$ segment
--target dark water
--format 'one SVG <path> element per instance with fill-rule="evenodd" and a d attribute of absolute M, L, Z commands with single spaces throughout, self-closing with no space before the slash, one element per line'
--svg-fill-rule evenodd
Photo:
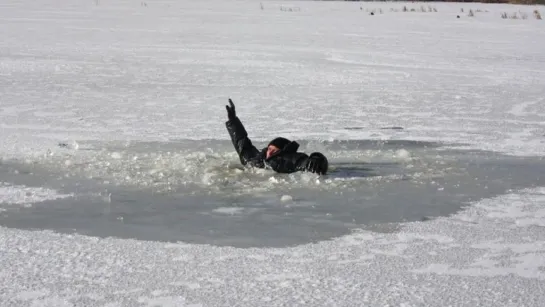
<path fill-rule="evenodd" d="M 229 142 L 182 140 L 176 143 L 85 144 L 77 151 L 62 148 L 53 156 L 29 162 L 5 161 L 0 165 L 0 182 L 53 188 L 63 193 L 74 193 L 75 197 L 38 203 L 28 207 L 2 205 L 6 211 L 0 213 L 0 225 L 24 229 L 49 229 L 65 233 L 77 233 L 100 237 L 110 236 L 149 240 L 174 241 L 243 247 L 256 246 L 278 247 L 325 240 L 349 233 L 352 229 L 363 228 L 381 231 L 401 222 L 422 220 L 454 213 L 469 202 L 491 197 L 517 189 L 545 185 L 545 161 L 540 158 L 506 156 L 490 152 L 447 149 L 436 143 L 403 141 L 338 141 L 331 143 L 301 142 L 301 149 L 310 152 L 316 150 L 322 151 L 330 158 L 331 172 L 323 177 L 310 174 L 281 175 L 266 171 L 242 170 Z"/>

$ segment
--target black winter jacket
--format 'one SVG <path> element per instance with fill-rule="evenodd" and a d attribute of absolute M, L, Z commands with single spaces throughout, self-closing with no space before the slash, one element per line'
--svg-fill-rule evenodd
<path fill-rule="evenodd" d="M 297 142 L 293 141 L 267 159 L 266 158 L 267 147 L 259 150 L 254 146 L 249 138 L 246 130 L 238 117 L 235 118 L 226 122 L 226 126 L 234 146 L 239 156 L 240 160 L 243 165 L 247 165 L 259 168 L 270 168 L 279 173 L 292 173 L 298 171 L 304 171 L 309 157 L 306 153 L 297 152 L 299 145 Z"/>

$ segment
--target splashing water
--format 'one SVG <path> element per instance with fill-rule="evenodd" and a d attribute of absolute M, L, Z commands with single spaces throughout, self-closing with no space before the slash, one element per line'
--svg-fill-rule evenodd
<path fill-rule="evenodd" d="M 409 150 L 402 148 L 343 148 L 337 143 L 323 148 L 330 159 L 329 175 L 323 176 L 302 172 L 290 174 L 279 174 L 267 169 L 246 168 L 241 165 L 236 154 L 228 142 L 211 142 L 208 147 L 200 148 L 188 141 L 173 145 L 157 144 L 112 144 L 87 146 L 87 150 L 60 151 L 54 154 L 50 154 L 33 163 L 55 171 L 65 177 L 92 179 L 101 183 L 152 189 L 156 192 L 181 191 L 196 193 L 206 193 L 253 194 L 271 191 L 284 191 L 294 189 L 326 190 L 330 191 L 356 188 L 364 183 L 370 184 L 374 182 L 412 178 L 423 178 L 427 176 L 436 176 L 443 171 L 437 168 L 435 161 L 423 160 L 417 156 L 413 156 Z"/>

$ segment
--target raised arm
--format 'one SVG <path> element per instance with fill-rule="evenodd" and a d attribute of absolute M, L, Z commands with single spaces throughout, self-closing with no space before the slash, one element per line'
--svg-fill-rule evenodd
<path fill-rule="evenodd" d="M 236 115 L 235 107 L 231 99 L 229 99 L 230 106 L 226 106 L 228 116 L 228 120 L 225 124 L 233 144 L 241 162 L 244 165 L 250 164 L 251 166 L 263 168 L 264 164 L 263 158 L 261 157 L 262 153 L 254 146 L 249 138 L 246 130 L 239 118 Z"/>

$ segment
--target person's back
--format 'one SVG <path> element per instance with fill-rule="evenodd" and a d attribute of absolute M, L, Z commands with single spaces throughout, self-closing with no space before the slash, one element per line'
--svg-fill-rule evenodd
<path fill-rule="evenodd" d="M 321 174 L 326 174 L 328 167 L 328 160 L 324 155 L 318 152 L 314 152 L 310 156 L 302 152 L 298 152 L 299 144 L 282 137 L 274 138 L 268 145 L 260 151 L 253 145 L 242 123 L 236 114 L 235 107 L 231 99 L 229 99 L 230 106 L 226 106 L 228 116 L 228 120 L 226 126 L 236 151 L 242 164 L 260 168 L 265 168 L 269 167 L 273 170 L 279 173 L 291 173 L 299 171 L 306 171 Z"/>

